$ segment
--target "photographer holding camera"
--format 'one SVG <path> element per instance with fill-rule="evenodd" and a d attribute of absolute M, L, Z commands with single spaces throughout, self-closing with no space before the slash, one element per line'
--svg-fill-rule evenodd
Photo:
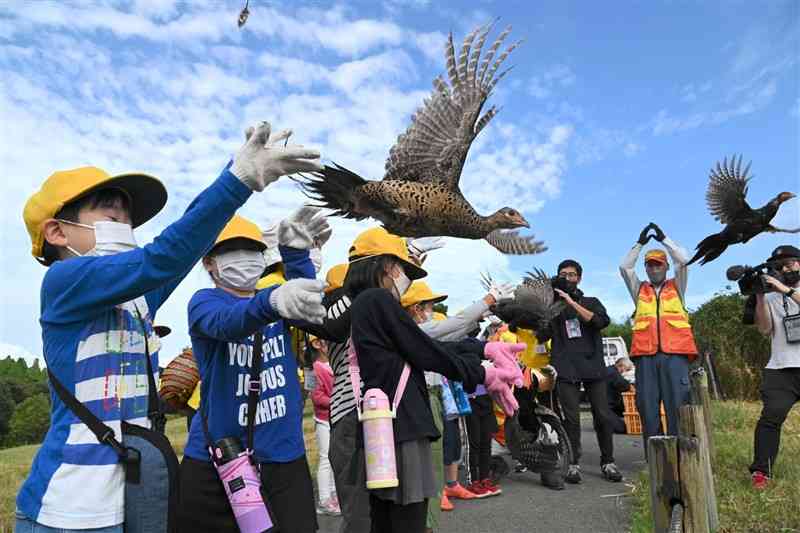
<path fill-rule="evenodd" d="M 761 390 L 763 409 L 755 430 L 754 441 L 754 460 L 750 468 L 753 488 L 759 490 L 767 487 L 778 452 L 782 424 L 794 404 L 800 401 L 800 249 L 790 245 L 783 245 L 775 249 L 768 261 L 780 275 L 780 279 L 765 274 L 761 278 L 772 292 L 756 294 L 755 323 L 759 331 L 771 337 L 771 353 L 769 362 L 763 371 Z"/>
<path fill-rule="evenodd" d="M 661 433 L 660 405 L 663 401 L 667 422 L 667 435 L 678 435 L 678 412 L 680 407 L 689 402 L 689 363 L 698 355 L 684 302 L 688 277 L 686 253 L 655 224 L 651 222 L 641 232 L 637 242 L 622 261 L 620 271 L 636 307 L 634 318 L 632 342 L 630 354 L 635 366 L 635 377 L 637 389 L 636 399 L 637 407 L 642 419 L 643 437 L 646 451 L 648 438 Z M 647 251 L 644 258 L 647 281 L 640 281 L 635 270 L 635 264 L 643 247 L 654 238 L 666 248 L 674 263 L 674 277 L 667 279 L 669 264 L 666 253 L 658 248 Z"/>
<path fill-rule="evenodd" d="M 570 483 L 580 483 L 582 478 L 578 462 L 581 456 L 580 399 L 582 382 L 589 398 L 595 430 L 601 452 L 601 470 L 603 477 L 611 481 L 618 482 L 622 480 L 622 474 L 614 463 L 613 452 L 613 429 L 610 422 L 605 379 L 606 373 L 603 355 L 601 331 L 610 323 L 606 310 L 597 298 L 587 297 L 577 288 L 582 278 L 582 266 L 574 260 L 565 260 L 558 265 L 558 276 L 553 283 L 554 292 L 566 303 L 566 308 L 551 322 L 552 334 L 551 364 L 556 368 L 558 375 L 558 393 L 565 420 L 564 425 L 573 448 L 575 464 L 570 465 L 565 480 Z"/>

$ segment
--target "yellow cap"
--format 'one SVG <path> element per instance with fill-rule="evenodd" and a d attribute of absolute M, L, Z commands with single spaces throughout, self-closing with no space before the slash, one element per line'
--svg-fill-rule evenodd
<path fill-rule="evenodd" d="M 214 246 L 218 245 L 229 240 L 240 238 L 246 239 L 254 242 L 261 246 L 262 251 L 266 249 L 266 245 L 263 240 L 261 235 L 261 231 L 256 224 L 238 215 L 234 215 L 218 236 Z"/>
<path fill-rule="evenodd" d="M 403 295 L 401 298 L 401 305 L 404 307 L 409 307 L 416 304 L 429 302 L 436 303 L 440 302 L 446 299 L 447 295 L 433 293 L 428 284 L 422 281 L 414 281 Z"/>
<path fill-rule="evenodd" d="M 347 273 L 348 267 L 348 263 L 342 263 L 334 266 L 330 268 L 326 275 L 326 281 L 328 285 L 324 291 L 327 293 L 342 287 Z"/>
<path fill-rule="evenodd" d="M 407 276 L 412 280 L 420 279 L 426 276 L 427 272 L 418 266 L 410 259 L 405 242 L 402 238 L 389 233 L 383 228 L 372 228 L 361 233 L 355 240 L 349 251 L 349 260 L 351 264 L 360 258 L 383 255 L 391 255 L 402 263 Z"/>
<path fill-rule="evenodd" d="M 663 250 L 657 249 L 653 249 L 646 252 L 644 260 L 645 264 L 649 262 L 657 262 L 668 266 L 668 262 L 666 254 Z"/>
<path fill-rule="evenodd" d="M 287 282 L 286 281 L 283 271 L 281 266 L 281 268 L 261 278 L 256 285 L 256 289 L 264 289 L 276 285 L 281 285 Z"/>
<path fill-rule="evenodd" d="M 28 199 L 23 210 L 23 218 L 32 242 L 32 255 L 42 262 L 44 241 L 43 230 L 44 222 L 56 216 L 65 205 L 99 189 L 116 188 L 123 190 L 131 199 L 130 214 L 132 227 L 137 227 L 148 221 L 162 209 L 167 200 L 167 192 L 163 184 L 155 177 L 140 173 L 129 173 L 112 176 L 105 171 L 96 167 L 90 166 L 55 172 L 46 179 L 39 190 Z"/>

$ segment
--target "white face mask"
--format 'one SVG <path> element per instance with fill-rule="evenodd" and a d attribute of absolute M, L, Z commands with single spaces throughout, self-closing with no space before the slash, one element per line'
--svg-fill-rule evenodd
<path fill-rule="evenodd" d="M 394 287 L 396 294 L 397 299 L 400 300 L 403 294 L 407 291 L 411 284 L 411 280 L 407 277 L 402 267 L 398 266 L 399 274 L 397 278 L 392 278 Z"/>
<path fill-rule="evenodd" d="M 79 253 L 68 244 L 66 248 L 72 253 L 77 256 L 106 256 L 129 251 L 138 247 L 130 224 L 112 221 L 96 221 L 92 226 L 88 225 L 59 219 L 60 222 L 75 226 L 93 230 L 95 233 L 95 247 L 83 254 Z"/>
<path fill-rule="evenodd" d="M 234 250 L 214 256 L 217 268 L 217 281 L 222 285 L 229 288 L 246 291 L 254 290 L 266 267 L 263 253 L 252 250 Z"/>

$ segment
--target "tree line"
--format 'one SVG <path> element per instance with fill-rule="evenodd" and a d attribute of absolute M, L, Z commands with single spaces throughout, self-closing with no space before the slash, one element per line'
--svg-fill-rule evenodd
<path fill-rule="evenodd" d="M 16 360 L 9 356 L 0 360 L 0 447 L 4 448 L 30 444 L 40 443 L 47 431 L 50 421 L 49 393 L 46 370 L 40 367 L 38 358 L 30 368 L 22 357 Z"/>

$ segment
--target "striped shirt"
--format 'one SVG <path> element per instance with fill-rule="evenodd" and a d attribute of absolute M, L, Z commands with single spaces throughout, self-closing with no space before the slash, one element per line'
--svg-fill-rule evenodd
<path fill-rule="evenodd" d="M 331 426 L 356 408 L 356 404 L 349 372 L 348 350 L 349 346 L 350 312 L 351 301 L 348 296 L 343 294 L 341 290 L 336 293 L 331 294 L 331 303 L 327 308 L 326 326 L 333 329 L 346 331 L 347 341 L 339 343 L 331 343 L 329 347 L 329 360 L 334 376 L 330 404 L 330 420 Z M 361 384 L 363 392 L 363 381 Z"/>
<path fill-rule="evenodd" d="M 109 256 L 74 257 L 54 263 L 45 274 L 41 291 L 41 323 L 45 359 L 49 369 L 66 389 L 115 432 L 116 439 L 122 440 L 121 421 L 149 428 L 147 416 L 149 388 L 145 355 L 146 337 L 153 370 L 157 372 L 160 343 L 151 326 L 154 314 L 194 265 L 209 249 L 226 223 L 251 194 L 250 190 L 225 169 L 219 178 L 191 204 L 182 218 L 168 227 L 151 243 L 141 248 Z M 96 437 L 51 391 L 51 425 L 15 501 L 19 511 L 32 521 L 54 528 L 83 530 L 115 526 L 124 522 L 124 471 L 113 448 L 98 442 Z"/>

